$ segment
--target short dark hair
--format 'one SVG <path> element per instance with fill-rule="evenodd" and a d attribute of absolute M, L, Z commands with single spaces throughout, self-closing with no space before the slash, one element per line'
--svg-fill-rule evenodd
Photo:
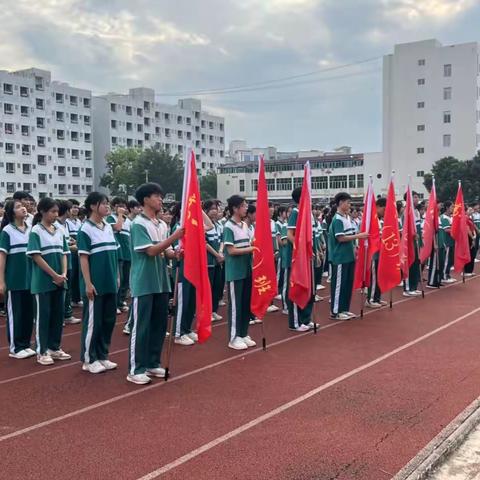
<path fill-rule="evenodd" d="M 415 195 L 418 196 L 419 196 L 418 192 L 412 190 L 411 195 L 412 193 L 412 199 Z M 407 199 L 407 194 L 406 191 L 403 197 L 403 200 L 406 201 Z"/>
<path fill-rule="evenodd" d="M 256 206 L 252 204 L 249 204 L 247 210 L 247 214 L 251 214 L 256 213 Z"/>
<path fill-rule="evenodd" d="M 303 187 L 296 187 L 292 192 L 291 196 L 295 203 L 298 204 L 300 203 L 302 188 Z"/>
<path fill-rule="evenodd" d="M 117 196 L 112 199 L 110 203 L 112 208 L 118 205 L 126 205 L 127 203 L 126 199 L 122 197 Z"/>
<path fill-rule="evenodd" d="M 156 194 L 160 195 L 163 199 L 164 192 L 161 186 L 157 183 L 149 183 L 143 184 L 135 191 L 135 197 L 142 207 L 144 204 L 144 199 Z"/>
<path fill-rule="evenodd" d="M 59 216 L 63 216 L 66 212 L 70 210 L 72 206 L 72 204 L 69 200 L 65 200 L 61 199 L 63 200 L 57 200 L 57 201 L 59 208 Z"/>
<path fill-rule="evenodd" d="M 227 199 L 227 205 L 230 215 L 233 215 L 233 209 L 236 208 L 240 207 L 245 201 L 245 197 L 235 194 L 233 195 Z"/>
<path fill-rule="evenodd" d="M 132 199 L 128 201 L 127 206 L 128 210 L 130 211 L 134 209 L 135 208 L 140 207 L 140 203 L 136 200 L 134 199 Z"/>
<path fill-rule="evenodd" d="M 97 205 L 106 199 L 108 202 L 108 198 L 106 194 L 100 192 L 94 191 L 89 194 L 86 199 L 84 203 L 84 204 L 86 211 L 87 216 L 89 216 L 92 212 L 92 206 Z"/>
<path fill-rule="evenodd" d="M 448 200 L 443 203 L 443 206 L 445 210 L 449 208 L 453 205 L 453 202 Z"/>
<path fill-rule="evenodd" d="M 206 213 L 207 212 L 213 208 L 218 208 L 218 204 L 216 200 L 212 200 L 210 199 L 203 202 L 203 209 Z"/>
<path fill-rule="evenodd" d="M 72 205 L 72 207 L 75 206 L 80 206 L 80 202 L 76 199 L 69 199 L 69 203 L 70 201 Z"/>
<path fill-rule="evenodd" d="M 340 192 L 336 194 L 334 198 L 335 204 L 337 206 L 339 206 L 340 202 L 344 201 L 351 200 L 351 197 L 349 193 L 345 192 Z"/>
<path fill-rule="evenodd" d="M 384 197 L 378 197 L 376 201 L 376 206 L 379 207 L 386 207 L 386 205 L 387 199 Z"/>
<path fill-rule="evenodd" d="M 29 199 L 29 195 L 27 192 L 23 191 L 15 191 L 13 195 L 13 200 L 22 200 Z"/>

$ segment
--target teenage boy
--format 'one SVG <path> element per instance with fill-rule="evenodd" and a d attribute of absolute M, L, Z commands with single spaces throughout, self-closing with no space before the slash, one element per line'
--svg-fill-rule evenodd
<path fill-rule="evenodd" d="M 79 282 L 80 274 L 79 256 L 77 252 L 72 252 L 71 257 L 72 270 L 69 279 L 70 290 L 71 294 L 72 306 L 77 307 L 83 306 L 80 293 L 80 286 Z M 70 199 L 69 202 L 71 203 L 70 216 L 66 221 L 70 237 L 76 242 L 78 233 L 82 225 L 82 222 L 79 217 L 80 207 L 78 200 L 74 199 Z"/>

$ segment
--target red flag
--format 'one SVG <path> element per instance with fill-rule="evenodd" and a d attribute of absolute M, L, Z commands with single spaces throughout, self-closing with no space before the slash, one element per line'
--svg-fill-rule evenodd
<path fill-rule="evenodd" d="M 434 177 L 432 180 L 432 188 L 428 202 L 428 208 L 425 217 L 425 221 L 423 233 L 423 245 L 420 251 L 419 259 L 422 264 L 430 257 L 435 241 L 435 236 L 439 229 L 439 216 L 435 183 Z"/>
<path fill-rule="evenodd" d="M 210 283 L 208 275 L 206 244 L 200 195 L 196 169 L 195 155 L 192 149 L 189 161 L 186 164 L 184 202 L 182 206 L 184 213 L 183 224 L 186 231 L 183 238 L 184 258 L 184 274 L 186 279 L 190 281 L 196 290 L 196 305 L 197 331 L 200 343 L 205 341 L 210 337 L 211 333 L 212 300 Z"/>
<path fill-rule="evenodd" d="M 277 286 L 275 265 L 270 222 L 270 216 L 268 204 L 268 196 L 265 175 L 264 160 L 262 155 L 259 165 L 258 185 L 256 207 L 256 217 L 255 230 L 253 242 L 253 261 L 252 280 L 251 311 L 261 320 L 264 316 L 268 307 L 273 299 L 277 294 Z"/>
<path fill-rule="evenodd" d="M 360 232 L 366 232 L 370 236 L 366 239 L 359 240 L 359 246 L 355 266 L 354 289 L 357 289 L 370 286 L 371 280 L 371 267 L 374 254 L 380 250 L 380 231 L 372 180 L 370 180 L 365 197 L 364 206 L 364 212 L 360 229 Z"/>
<path fill-rule="evenodd" d="M 312 266 L 313 250 L 312 227 L 311 197 L 310 194 L 310 165 L 308 161 L 304 168 L 304 177 L 299 208 L 299 212 L 295 232 L 295 239 L 293 249 L 290 279 L 289 299 L 301 308 L 305 308 L 308 303 L 312 298 L 313 292 L 312 281 Z"/>
<path fill-rule="evenodd" d="M 470 262 L 470 250 L 468 232 L 467 218 L 465 210 L 462 187 L 460 181 L 459 184 L 454 210 L 451 231 L 451 237 L 455 240 L 454 263 L 454 268 L 456 272 L 461 272 L 466 264 Z"/>
<path fill-rule="evenodd" d="M 415 243 L 416 227 L 412 193 L 409 185 L 408 184 L 406 195 L 406 207 L 404 213 L 404 218 L 402 234 L 400 244 L 400 262 L 403 279 L 407 279 L 409 275 L 409 270 L 415 259 Z"/>
<path fill-rule="evenodd" d="M 378 279 L 378 283 L 381 291 L 386 292 L 397 286 L 401 278 L 399 250 L 400 243 L 400 239 L 394 187 L 393 180 L 391 180 L 388 193 L 386 206 L 379 258 Z"/>

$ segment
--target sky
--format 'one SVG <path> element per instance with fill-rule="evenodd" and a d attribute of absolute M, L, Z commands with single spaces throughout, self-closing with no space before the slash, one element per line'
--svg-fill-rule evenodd
<path fill-rule="evenodd" d="M 327 150 L 343 145 L 350 145 L 355 152 L 381 151 L 382 132 L 382 55 L 392 53 L 394 44 L 434 38 L 446 45 L 480 40 L 480 0 L 106 0 L 0 0 L 0 69 L 13 70 L 35 66 L 52 71 L 52 78 L 101 94 L 113 91 L 125 94 L 129 88 L 142 86 L 154 88 L 161 103 L 174 103 L 183 96 L 201 98 L 204 109 L 225 116 L 226 140 L 243 139 L 252 147 L 273 145 L 282 150 L 318 149 Z"/>

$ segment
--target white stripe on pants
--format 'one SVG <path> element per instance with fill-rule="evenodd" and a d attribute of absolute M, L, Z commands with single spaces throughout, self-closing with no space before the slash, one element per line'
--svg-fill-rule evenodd
<path fill-rule="evenodd" d="M 237 314 L 236 303 L 235 292 L 234 281 L 230 281 L 229 283 L 231 308 L 231 326 L 230 341 L 234 341 L 232 340 L 237 336 L 236 334 Z"/>
<path fill-rule="evenodd" d="M 339 301 L 341 286 L 342 268 L 342 264 L 337 265 L 337 276 L 335 290 L 334 304 L 333 308 L 333 312 L 335 315 L 339 313 Z"/>
<path fill-rule="evenodd" d="M 14 329 L 13 307 L 11 293 L 12 292 L 8 291 L 7 302 L 8 327 L 9 329 L 10 336 L 10 340 L 9 349 L 10 353 L 15 353 Z"/>
<path fill-rule="evenodd" d="M 138 315 L 138 297 L 133 297 L 133 324 L 131 332 L 130 345 L 130 374 L 134 376 L 136 366 L 135 364 L 136 358 L 135 358 L 136 340 L 137 329 Z"/>
<path fill-rule="evenodd" d="M 181 324 L 183 309 L 183 286 L 181 281 L 180 280 L 177 284 L 177 310 L 176 315 L 175 336 L 180 338 L 181 334 Z"/>
<path fill-rule="evenodd" d="M 94 300 L 88 300 L 88 319 L 87 330 L 85 340 L 85 356 L 84 354 L 85 363 L 90 364 L 90 355 L 89 351 L 91 344 L 94 326 Z"/>

